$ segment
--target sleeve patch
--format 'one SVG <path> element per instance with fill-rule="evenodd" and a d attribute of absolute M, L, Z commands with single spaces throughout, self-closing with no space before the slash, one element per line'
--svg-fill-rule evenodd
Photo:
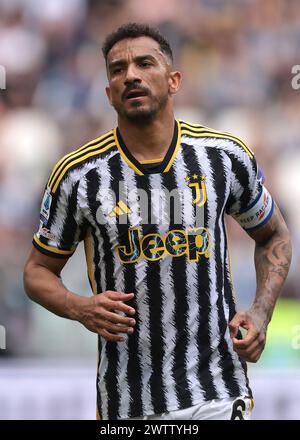
<path fill-rule="evenodd" d="M 48 228 L 45 227 L 43 223 L 42 222 L 38 231 L 37 236 L 38 238 L 43 237 L 47 239 L 52 241 L 57 242 L 57 237 L 53 234 L 51 232 Z"/>
<path fill-rule="evenodd" d="M 46 188 L 42 202 L 40 215 L 40 219 L 44 222 L 43 223 L 47 224 L 49 218 L 51 205 L 52 201 L 52 195 L 49 186 L 46 187 L 48 188 Z"/>

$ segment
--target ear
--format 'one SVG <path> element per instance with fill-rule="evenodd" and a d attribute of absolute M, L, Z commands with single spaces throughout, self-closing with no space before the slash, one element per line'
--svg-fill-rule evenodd
<path fill-rule="evenodd" d="M 111 105 L 112 105 L 111 92 L 110 87 L 106 86 L 108 87 L 105 88 L 106 94 Z"/>
<path fill-rule="evenodd" d="M 174 72 L 170 72 L 168 81 L 169 83 L 169 92 L 171 95 L 176 94 L 180 87 L 182 78 L 182 74 L 178 71 L 172 71 Z"/>

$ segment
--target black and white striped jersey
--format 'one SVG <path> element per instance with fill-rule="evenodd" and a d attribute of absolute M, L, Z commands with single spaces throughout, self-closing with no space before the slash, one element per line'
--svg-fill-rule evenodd
<path fill-rule="evenodd" d="M 34 245 L 42 252 L 53 257 L 68 257 L 74 252 L 79 241 L 84 240 L 89 280 L 94 294 L 109 290 L 135 293 L 134 299 L 127 303 L 136 309 L 134 333 L 123 342 L 108 342 L 99 336 L 99 359 L 97 377 L 98 409 L 102 419 L 119 419 L 177 410 L 214 399 L 250 395 L 245 364 L 233 350 L 228 324 L 235 314 L 235 303 L 231 277 L 224 217 L 225 212 L 238 217 L 254 206 L 263 194 L 263 186 L 254 155 L 240 139 L 229 134 L 179 120 L 174 123 L 174 135 L 166 156 L 146 163 L 136 161 L 125 145 L 117 128 L 62 158 L 55 167 L 49 179 L 42 204 L 40 227 L 33 240 Z M 270 208 L 266 216 L 259 211 L 260 220 L 267 221 L 271 214 Z"/>

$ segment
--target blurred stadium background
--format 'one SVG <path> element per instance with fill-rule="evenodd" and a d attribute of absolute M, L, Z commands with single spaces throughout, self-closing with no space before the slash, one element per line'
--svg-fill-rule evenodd
<path fill-rule="evenodd" d="M 176 116 L 216 128 L 233 132 L 246 140 L 255 153 L 266 176 L 266 184 L 282 208 L 293 236 L 293 262 L 289 276 L 269 330 L 266 349 L 258 364 L 249 368 L 256 404 L 252 418 L 300 419 L 300 276 L 299 272 L 300 210 L 300 91 L 292 88 L 292 66 L 300 64 L 300 0 L 173 0 L 46 0 L 0 0 L 0 64 L 6 71 L 6 90 L 0 90 L 0 324 L 6 328 L 6 350 L 0 349 L 0 419 L 53 418 L 94 419 L 95 409 L 96 337 L 79 324 L 56 317 L 28 300 L 22 287 L 22 269 L 31 245 L 31 238 L 38 225 L 38 213 L 44 186 L 51 169 L 59 157 L 114 126 L 116 118 L 105 97 L 106 74 L 101 52 L 101 45 L 106 34 L 128 21 L 142 21 L 158 26 L 170 41 L 175 53 L 176 66 L 184 73 L 183 88 L 176 98 Z M 253 262 L 253 243 L 240 228 L 229 221 L 231 257 L 239 308 L 247 308 L 252 301 L 255 289 L 255 276 Z M 64 272 L 63 278 L 67 286 L 78 293 L 90 295 L 81 248 Z"/>

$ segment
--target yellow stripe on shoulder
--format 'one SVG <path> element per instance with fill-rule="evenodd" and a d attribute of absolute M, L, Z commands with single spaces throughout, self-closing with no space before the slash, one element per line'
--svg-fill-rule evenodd
<path fill-rule="evenodd" d="M 84 152 L 86 150 L 96 147 L 102 142 L 111 139 L 109 138 L 113 136 L 113 132 L 111 129 L 110 131 L 101 136 L 100 137 L 90 141 L 77 149 L 67 154 L 60 159 L 55 166 L 52 172 L 48 181 L 48 185 L 51 187 L 52 184 L 56 177 L 61 171 L 66 163 L 67 162 L 75 156 L 76 157 L 80 154 Z"/>
<path fill-rule="evenodd" d="M 88 152 L 88 150 L 86 150 L 86 154 L 83 155 L 76 159 L 73 156 L 71 161 L 65 166 L 61 172 L 57 177 L 57 179 L 52 182 L 52 186 L 50 186 L 51 192 L 55 193 L 57 189 L 60 182 L 64 176 L 67 171 L 73 166 L 89 158 L 99 154 L 106 151 L 115 146 L 115 142 L 113 138 L 111 142 L 107 145 L 101 149 L 101 145 L 108 143 L 105 141 L 99 144 L 97 149 L 93 151 Z"/>
<path fill-rule="evenodd" d="M 212 129 L 208 127 L 198 125 L 198 128 L 195 124 L 192 128 L 190 123 L 186 123 L 181 120 L 182 134 L 187 134 L 191 136 L 200 137 L 214 137 L 216 138 L 232 140 L 242 147 L 244 149 L 251 159 L 254 157 L 254 154 L 248 146 L 238 137 L 230 133 Z"/>
<path fill-rule="evenodd" d="M 51 246 L 46 245 L 40 241 L 36 235 L 35 234 L 33 238 L 36 243 L 42 248 L 53 253 L 61 255 L 70 256 L 73 254 L 76 248 L 71 249 L 70 251 L 62 250 L 59 249 Z"/>

